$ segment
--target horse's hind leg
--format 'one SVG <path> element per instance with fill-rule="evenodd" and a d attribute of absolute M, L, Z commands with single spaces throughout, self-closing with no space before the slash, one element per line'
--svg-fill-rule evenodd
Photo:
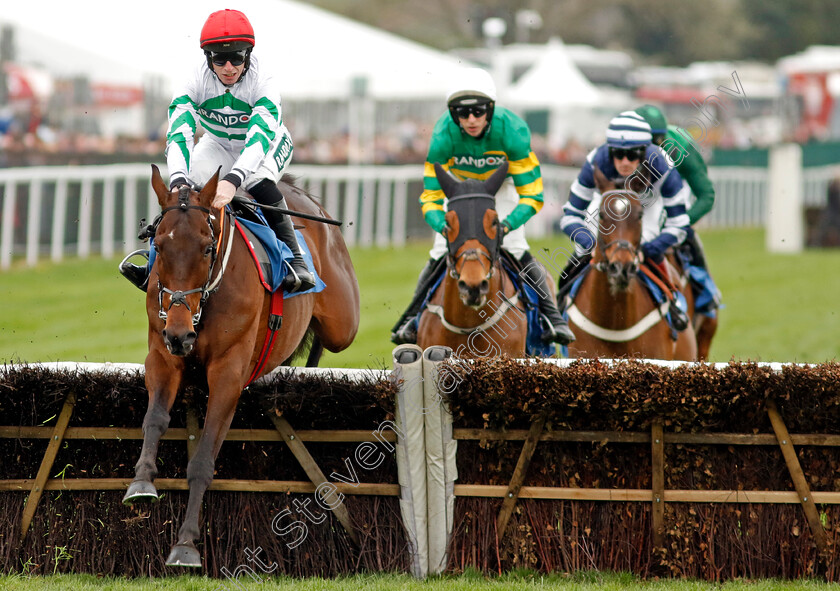
<path fill-rule="evenodd" d="M 201 567 L 201 558 L 194 544 L 200 533 L 199 517 L 204 494 L 212 482 L 216 457 L 228 432 L 243 385 L 238 378 L 244 372 L 238 363 L 216 362 L 212 368 L 208 366 L 207 377 L 210 390 L 204 427 L 195 452 L 187 466 L 187 479 L 189 487 L 189 500 L 183 522 L 179 530 L 178 541 L 172 548 L 166 564 L 172 566 Z M 250 359 L 243 354 L 242 359 Z M 229 361 L 230 355 L 224 361 Z"/>
<path fill-rule="evenodd" d="M 151 351 L 146 362 L 146 384 L 149 394 L 149 404 L 143 423 L 144 438 L 141 453 L 135 468 L 135 476 L 123 499 L 123 504 L 130 505 L 140 501 L 158 501 L 158 495 L 153 482 L 157 474 L 156 460 L 159 441 L 168 428 L 170 420 L 170 411 L 181 383 L 183 371 L 183 365 L 180 361 L 176 362 L 176 367 L 170 366 L 165 362 L 159 353 Z"/>

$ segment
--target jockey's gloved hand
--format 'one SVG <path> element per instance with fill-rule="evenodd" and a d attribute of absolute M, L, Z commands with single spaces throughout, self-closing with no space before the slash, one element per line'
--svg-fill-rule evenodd
<path fill-rule="evenodd" d="M 580 223 L 566 227 L 565 231 L 576 245 L 586 253 L 590 253 L 595 248 L 595 240 L 590 230 L 583 224 Z"/>
<path fill-rule="evenodd" d="M 641 245 L 642 252 L 646 258 L 651 260 L 660 265 L 664 260 L 664 254 L 667 246 L 654 240 Z"/>
<path fill-rule="evenodd" d="M 187 185 L 188 183 L 187 179 L 183 177 L 177 177 L 170 182 L 170 191 L 175 189 L 183 185 Z"/>

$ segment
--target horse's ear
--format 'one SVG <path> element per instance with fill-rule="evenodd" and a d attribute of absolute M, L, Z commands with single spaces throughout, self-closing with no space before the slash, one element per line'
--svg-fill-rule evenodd
<path fill-rule="evenodd" d="M 434 163 L 435 174 L 445 195 L 449 196 L 455 192 L 459 183 L 459 182 L 450 172 L 445 169 L 438 163 Z"/>
<path fill-rule="evenodd" d="M 485 182 L 485 188 L 489 195 L 494 195 L 498 192 L 507 175 L 509 168 L 509 163 L 505 160 Z"/>
<path fill-rule="evenodd" d="M 220 166 L 208 182 L 204 185 L 199 194 L 199 201 L 203 206 L 208 207 L 213 200 L 215 196 L 217 188 L 221 166 Z"/>
<path fill-rule="evenodd" d="M 460 229 L 459 219 L 457 213 L 451 210 L 445 214 L 447 225 L 445 232 L 447 241 L 452 242 L 457 239 Z"/>
<path fill-rule="evenodd" d="M 493 208 L 485 210 L 482 222 L 485 233 L 490 240 L 495 241 L 497 240 L 500 226 L 497 213 Z"/>
<path fill-rule="evenodd" d="M 151 180 L 152 186 L 158 198 L 159 203 L 161 207 L 165 207 L 165 202 L 169 192 L 161 176 L 159 168 L 154 164 L 152 164 L 152 175 Z"/>
<path fill-rule="evenodd" d="M 604 174 L 597 166 L 593 165 L 593 175 L 596 188 L 602 195 L 605 191 L 610 190 L 609 181 Z"/>

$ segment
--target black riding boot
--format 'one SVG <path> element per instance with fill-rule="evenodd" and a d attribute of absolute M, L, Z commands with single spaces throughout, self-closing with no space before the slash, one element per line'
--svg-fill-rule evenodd
<path fill-rule="evenodd" d="M 554 342 L 564 345 L 568 345 L 575 340 L 575 336 L 562 316 L 551 293 L 549 276 L 545 268 L 527 251 L 520 260 L 522 267 L 520 275 L 536 292 L 539 299 L 538 305 L 540 313 L 544 320 L 543 325 L 544 330 L 541 339 L 546 344 Z"/>
<path fill-rule="evenodd" d="M 416 344 L 417 336 L 417 328 L 416 317 L 420 312 L 430 285 L 429 285 L 443 259 L 429 259 L 420 274 L 416 288 L 411 302 L 406 310 L 392 329 L 391 336 L 391 341 L 395 344 Z"/>
<path fill-rule="evenodd" d="M 131 253 L 123 259 L 119 266 L 119 272 L 138 288 L 145 292 L 148 286 L 149 272 L 148 264 L 149 256 L 149 250 L 141 249 Z M 140 256 L 146 258 L 147 265 L 137 265 L 128 261 L 135 256 Z"/>
<path fill-rule="evenodd" d="M 703 268 L 704 270 L 708 271 L 703 246 L 696 232 L 692 230 L 693 231 L 688 232 L 681 248 L 688 255 L 691 266 L 692 265 Z"/>
<path fill-rule="evenodd" d="M 687 235 L 683 243 L 680 247 L 681 253 L 688 260 L 688 264 L 701 268 L 706 272 L 712 285 L 706 285 L 692 279 L 690 279 L 696 303 L 703 291 L 707 291 L 711 294 L 711 298 L 709 302 L 703 305 L 703 309 L 695 309 L 695 313 L 703 314 L 708 316 L 714 314 L 714 311 L 720 307 L 721 303 L 721 295 L 714 283 L 708 268 L 705 256 L 703 244 L 696 232 L 692 229 Z"/>
<path fill-rule="evenodd" d="M 567 262 L 566 266 L 558 279 L 558 284 L 556 298 L 557 304 L 560 309 L 564 310 L 566 305 L 565 300 L 575 280 L 581 272 L 585 269 L 592 259 L 591 253 L 584 253 L 586 254 L 572 256 Z"/>
<path fill-rule="evenodd" d="M 281 285 L 282 289 L 290 293 L 301 291 L 306 291 L 315 287 L 315 277 L 308 269 L 298 243 L 290 216 L 267 208 L 263 208 L 263 214 L 278 238 L 286 244 L 293 254 L 293 258 L 289 265 L 289 271 Z M 274 183 L 268 179 L 264 179 L 248 190 L 256 201 L 262 205 L 287 209 L 285 198 Z"/>

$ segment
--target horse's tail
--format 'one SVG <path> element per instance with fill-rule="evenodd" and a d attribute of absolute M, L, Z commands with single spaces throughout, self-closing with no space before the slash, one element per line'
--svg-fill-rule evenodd
<path fill-rule="evenodd" d="M 288 366 L 304 356 L 304 354 L 308 352 L 306 367 L 317 367 L 324 350 L 323 345 L 313 329 L 309 328 L 305 333 L 298 346 L 294 351 L 281 365 Z"/>

